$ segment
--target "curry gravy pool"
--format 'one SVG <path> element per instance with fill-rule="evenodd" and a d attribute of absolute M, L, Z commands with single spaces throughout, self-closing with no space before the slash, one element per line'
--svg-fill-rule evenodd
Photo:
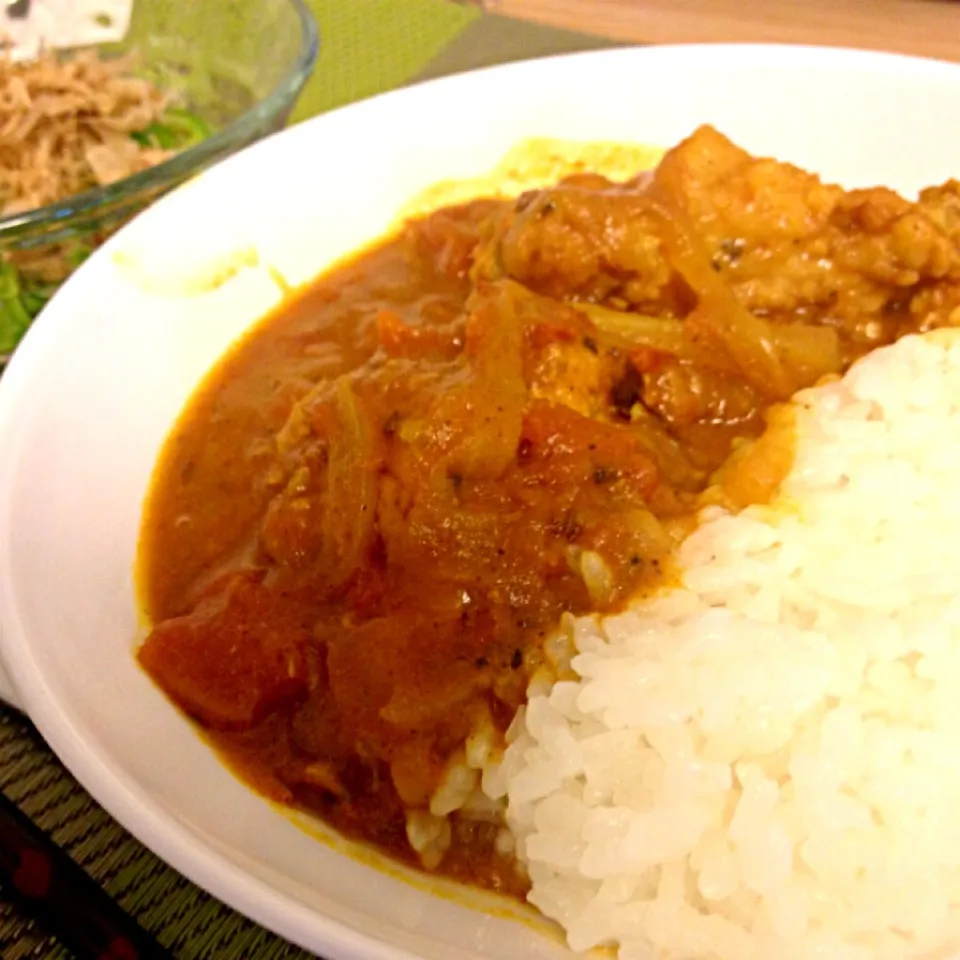
<path fill-rule="evenodd" d="M 275 800 L 311 812 L 339 831 L 397 859 L 478 886 L 523 897 L 531 881 L 504 817 L 504 794 L 486 789 L 531 690 L 542 692 L 570 672 L 569 630 L 556 628 L 569 615 L 610 614 L 673 583 L 676 548 L 706 502 L 734 509 L 769 500 L 792 465 L 794 438 L 789 398 L 901 336 L 949 324 L 960 301 L 960 259 L 952 232 L 959 200 L 955 183 L 927 191 L 915 205 L 885 190 L 844 192 L 786 164 L 751 157 L 707 127 L 665 155 L 652 176 L 640 172 L 637 151 L 573 149 L 566 164 L 557 145 L 552 177 L 531 161 L 533 191 L 499 199 L 496 183 L 464 189 L 463 202 L 424 213 L 300 292 L 238 343 L 201 386 L 168 439 L 145 507 L 140 576 L 152 631 L 138 654 L 144 667 L 248 784 Z"/>

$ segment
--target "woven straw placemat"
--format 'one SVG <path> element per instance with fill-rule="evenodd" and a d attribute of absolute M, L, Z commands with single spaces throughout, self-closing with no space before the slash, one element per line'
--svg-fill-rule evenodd
<path fill-rule="evenodd" d="M 64 769 L 25 717 L 0 705 L 0 788 L 77 860 L 109 893 L 180 960 L 305 960 L 309 955 L 247 920 L 202 891 L 150 853 L 104 812 Z M 519 58 L 603 45 L 590 38 L 479 14 L 474 8 L 441 0 L 310 0 L 322 30 L 322 51 L 318 68 L 294 115 L 296 120 L 422 78 Z M 0 888 L 0 956 L 5 960 L 69 960 L 70 954 L 39 931 Z"/>

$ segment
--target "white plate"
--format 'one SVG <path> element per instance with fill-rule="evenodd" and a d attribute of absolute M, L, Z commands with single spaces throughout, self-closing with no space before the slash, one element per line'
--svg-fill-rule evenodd
<path fill-rule="evenodd" d="M 686 47 L 607 51 L 525 63 L 450 78 L 374 99 L 313 120 L 251 148 L 160 203 L 89 260 L 48 306 L 0 382 L 0 613 L 2 651 L 21 701 L 43 734 L 81 783 L 128 829 L 191 879 L 266 926 L 331 959 L 563 958 L 566 950 L 518 922 L 439 899 L 310 839 L 231 777 L 133 663 L 132 652 L 137 625 L 131 574 L 141 505 L 158 446 L 197 381 L 231 341 L 278 298 L 264 264 L 274 265 L 294 283 L 311 276 L 339 255 L 380 234 L 407 197 L 438 179 L 482 174 L 519 138 L 535 135 L 672 144 L 709 120 L 748 149 L 788 159 L 847 185 L 882 183 L 910 192 L 960 171 L 960 67 L 897 57 L 799 48 Z M 196 293 L 206 270 L 239 251 L 238 262 L 254 263 L 213 293 Z"/>
<path fill-rule="evenodd" d="M 15 690 L 6 670 L 0 662 L 0 699 L 9 706 L 22 710 L 20 703 Z"/>

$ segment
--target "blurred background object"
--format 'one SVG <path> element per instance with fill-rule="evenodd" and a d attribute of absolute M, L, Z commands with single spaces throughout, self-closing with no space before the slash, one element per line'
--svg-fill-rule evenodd
<path fill-rule="evenodd" d="M 874 49 L 960 61 L 960 4 L 952 0 L 806 0 L 801 4 L 793 0 L 766 0 L 750 3 L 739 0 L 463 0 L 487 11 L 577 31 L 583 31 L 634 43 L 778 42 Z"/>

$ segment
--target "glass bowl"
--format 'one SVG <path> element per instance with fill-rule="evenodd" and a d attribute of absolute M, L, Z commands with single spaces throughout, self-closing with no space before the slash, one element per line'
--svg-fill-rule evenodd
<path fill-rule="evenodd" d="M 123 41 L 97 47 L 103 57 L 137 53 L 137 73 L 175 95 L 180 104 L 212 131 L 210 135 L 158 165 L 111 183 L 36 209 L 0 218 L 0 261 L 3 265 L 24 260 L 47 265 L 46 290 L 34 301 L 22 301 L 16 270 L 4 269 L 0 275 L 0 371 L 43 302 L 89 252 L 153 200 L 216 161 L 283 127 L 316 62 L 320 42 L 315 21 L 302 0 L 223 0 L 185 3 L 181 0 L 135 0 L 129 30 Z"/>

